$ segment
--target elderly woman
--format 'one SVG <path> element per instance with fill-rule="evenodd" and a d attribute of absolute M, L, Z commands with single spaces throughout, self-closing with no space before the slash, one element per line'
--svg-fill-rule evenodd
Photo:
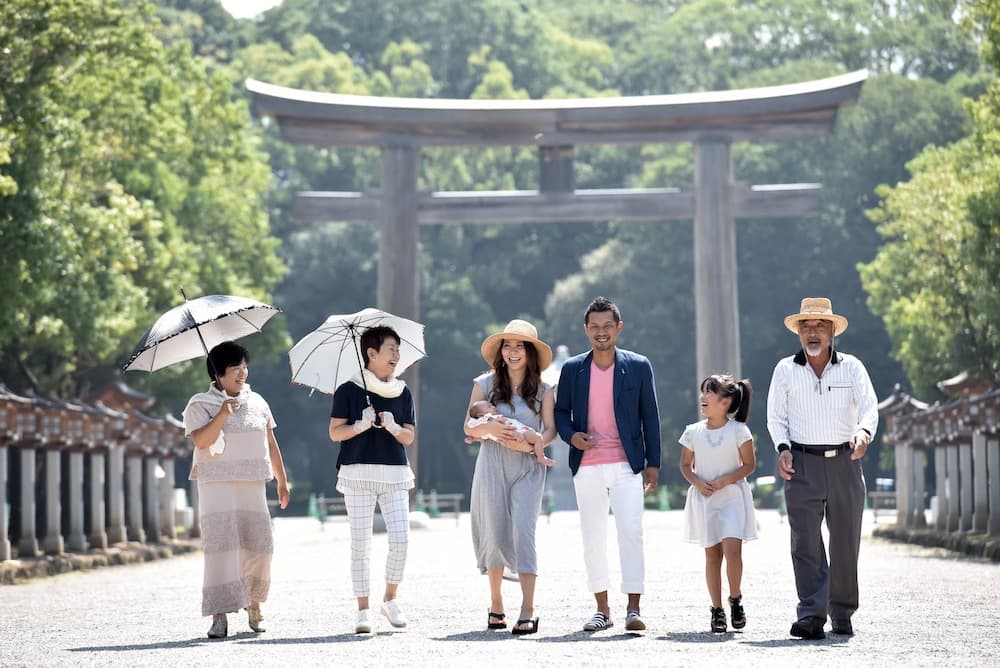
<path fill-rule="evenodd" d="M 534 445 L 548 445 L 556 436 L 553 388 L 542 382 L 541 373 L 552 361 L 552 349 L 538 338 L 536 327 L 523 320 L 512 320 L 501 333 L 487 337 L 482 344 L 481 353 L 492 370 L 474 379 L 469 405 L 485 399 L 495 405 L 500 414 L 527 425 L 528 429 L 522 430 L 504 421 L 490 421 L 477 426 L 465 425 L 465 434 L 480 441 L 471 492 L 471 517 L 473 542 L 479 569 L 488 575 L 491 593 L 487 624 L 488 629 L 507 629 L 501 586 L 505 567 L 516 573 L 523 593 L 518 620 L 510 630 L 516 636 L 538 631 L 538 618 L 534 612 L 534 593 L 537 574 L 535 530 L 542 502 L 546 466 L 534 456 Z"/>
<path fill-rule="evenodd" d="M 358 608 L 355 633 L 372 633 L 374 621 L 369 605 L 370 583 L 370 558 L 375 508 L 377 503 L 385 521 L 388 540 L 384 595 L 379 610 L 394 628 L 406 627 L 408 621 L 396 598 L 406 562 L 409 531 L 409 490 L 414 487 L 414 476 L 409 464 L 405 447 L 413 443 L 415 436 L 415 414 L 412 394 L 403 381 L 395 377 L 395 368 L 399 360 L 400 337 L 391 327 L 378 326 L 365 330 L 360 337 L 360 351 L 365 361 L 365 368 L 335 390 L 329 425 L 330 440 L 341 444 L 337 462 L 338 472 L 337 490 L 344 495 L 351 531 L 351 577 Z"/>
<path fill-rule="evenodd" d="M 289 490 L 281 453 L 273 431 L 276 425 L 267 402 L 247 384 L 250 356 L 245 348 L 231 341 L 219 344 L 208 353 L 207 368 L 212 382 L 208 391 L 192 396 L 183 413 L 184 430 L 196 445 L 190 479 L 197 480 L 204 556 L 202 615 L 214 617 L 207 637 L 222 638 L 228 634 L 227 613 L 246 608 L 250 629 L 257 633 L 263 632 L 260 604 L 268 597 L 273 541 L 265 485 L 272 477 L 276 479 L 280 508 L 285 509 L 289 501 Z"/>

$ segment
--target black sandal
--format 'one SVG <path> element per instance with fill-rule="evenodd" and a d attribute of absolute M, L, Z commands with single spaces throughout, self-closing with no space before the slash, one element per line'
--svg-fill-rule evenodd
<path fill-rule="evenodd" d="M 725 612 L 723 608 L 719 608 L 711 607 L 711 630 L 715 633 L 723 633 L 727 631 L 727 625 Z"/>
<path fill-rule="evenodd" d="M 488 611 L 488 623 L 487 628 L 492 630 L 495 629 L 506 629 L 505 613 Z"/>
<path fill-rule="evenodd" d="M 519 619 L 511 630 L 511 633 L 515 635 L 524 635 L 537 633 L 538 629 L 539 618 L 537 617 L 530 619 Z M 529 628 L 523 629 L 519 627 L 526 624 L 530 625 Z"/>
<path fill-rule="evenodd" d="M 734 629 L 743 629 L 746 625 L 746 621 L 745 612 L 742 603 L 742 596 L 738 596 L 734 598 L 730 596 L 728 600 L 731 608 L 731 622 Z"/>

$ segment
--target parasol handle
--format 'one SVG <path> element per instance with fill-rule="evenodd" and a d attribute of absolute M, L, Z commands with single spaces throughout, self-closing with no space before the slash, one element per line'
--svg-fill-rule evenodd
<path fill-rule="evenodd" d="M 357 335 L 356 326 L 352 324 L 348 326 L 350 332 L 359 364 L 360 374 L 364 389 L 367 406 L 372 406 L 371 398 L 367 389 L 367 385 L 365 380 L 364 371 L 366 367 L 362 360 L 360 352 L 360 344 Z M 376 414 L 374 426 L 381 427 L 381 419 L 377 412 Z"/>

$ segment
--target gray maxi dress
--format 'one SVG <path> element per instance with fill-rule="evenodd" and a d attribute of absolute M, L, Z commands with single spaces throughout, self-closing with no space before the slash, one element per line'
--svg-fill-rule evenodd
<path fill-rule="evenodd" d="M 517 573 L 537 574 L 535 532 L 542 501 L 545 478 L 545 466 L 539 463 L 532 452 L 520 452 L 509 449 L 492 440 L 482 440 L 480 444 L 471 488 L 470 511 L 473 542 L 478 567 L 482 572 L 503 567 Z M 542 432 L 541 414 L 535 414 L 520 396 L 514 396 L 512 405 L 504 403 L 497 404 L 498 412 Z M 474 381 L 488 397 L 493 384 L 494 372 L 478 376 Z M 538 392 L 539 405 L 548 386 L 543 383 Z"/>

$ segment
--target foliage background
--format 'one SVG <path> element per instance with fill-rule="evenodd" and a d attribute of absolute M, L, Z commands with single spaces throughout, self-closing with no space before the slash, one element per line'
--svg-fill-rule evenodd
<path fill-rule="evenodd" d="M 0 380 L 17 390 L 82 398 L 109 379 L 155 316 L 178 302 L 181 286 L 190 294 L 237 293 L 277 303 L 286 314 L 246 343 L 254 353 L 252 384 L 272 403 L 287 464 L 300 489 L 333 492 L 335 449 L 325 434 L 330 400 L 291 387 L 284 350 L 331 313 L 356 311 L 375 302 L 377 229 L 362 225 L 301 226 L 290 215 L 295 190 L 361 190 L 379 186 L 378 152 L 290 146 L 249 113 L 245 78 L 313 90 L 416 97 L 527 98 L 677 93 L 791 83 L 868 67 L 870 75 L 857 106 L 844 111 L 829 138 L 734 146 L 735 177 L 754 184 L 820 181 L 824 187 L 822 214 L 806 221 L 740 220 L 737 234 L 743 371 L 756 388 L 751 427 L 758 439 L 759 475 L 772 473 L 774 457 L 763 417 L 770 369 L 797 345 L 780 324 L 805 295 L 827 295 L 852 324 L 837 345 L 866 361 L 880 398 L 898 384 L 934 401 L 937 381 L 967 369 L 997 382 L 998 153 L 997 0 L 892 2 L 861 0 L 634 0 L 627 2 L 517 0 L 370 0 L 287 0 L 253 20 L 235 20 L 214 0 L 104 3 L 97 0 L 9 0 L 0 11 L 0 162 Z M 697 417 L 690 223 L 585 221 L 554 225 L 440 226 L 421 229 L 421 299 L 430 357 L 421 363 L 420 484 L 443 491 L 467 491 L 474 459 L 459 429 L 472 378 L 483 369 L 478 343 L 514 316 L 532 320 L 548 342 L 583 352 L 582 311 L 593 296 L 604 293 L 619 302 L 626 325 L 620 344 L 648 355 L 655 365 L 664 437 L 664 481 L 678 487 L 676 435 Z M 690 187 L 693 161 L 690 144 L 578 148 L 576 187 Z M 535 189 L 537 155 L 525 148 L 439 149 L 424 150 L 419 187 L 430 190 Z M 193 362 L 150 376 L 130 374 L 127 381 L 159 397 L 158 410 L 178 413 L 187 396 L 204 385 L 203 367 Z M 869 482 L 892 469 L 885 452 L 864 462 Z"/>

